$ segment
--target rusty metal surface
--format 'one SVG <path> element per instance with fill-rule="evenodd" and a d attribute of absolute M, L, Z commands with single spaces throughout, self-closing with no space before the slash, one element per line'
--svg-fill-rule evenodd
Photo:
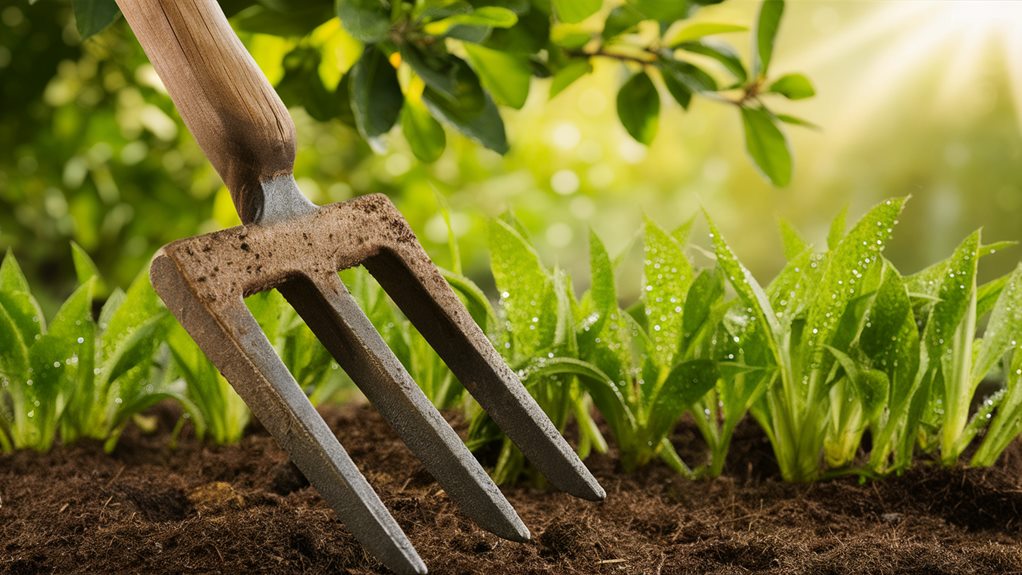
<path fill-rule="evenodd" d="M 173 313 L 359 540 L 390 568 L 399 572 L 426 572 L 416 552 L 287 371 L 243 303 L 244 296 L 277 287 L 463 511 L 483 527 L 511 540 L 528 540 L 528 530 L 493 483 L 399 363 L 340 282 L 336 271 L 364 264 L 491 417 L 553 485 L 582 498 L 600 500 L 605 493 L 487 339 L 422 248 L 404 219 L 385 196 L 373 195 L 310 210 L 291 181 L 277 183 L 282 204 L 265 206 L 263 223 L 233 228 L 168 244 L 155 256 L 152 268 L 153 285 Z"/>

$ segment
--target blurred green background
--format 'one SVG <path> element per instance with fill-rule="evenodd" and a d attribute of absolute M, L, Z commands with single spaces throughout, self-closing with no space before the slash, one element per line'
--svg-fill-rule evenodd
<path fill-rule="evenodd" d="M 613 99 L 623 71 L 618 64 L 599 62 L 596 71 L 551 100 L 536 84 L 524 110 L 504 113 L 512 149 L 504 158 L 448 131 L 450 145 L 438 163 L 427 166 L 416 161 L 399 135 L 392 136 L 387 153 L 378 155 L 341 123 L 318 124 L 301 110 L 293 111 L 300 135 L 296 175 L 302 189 L 318 203 L 334 202 L 369 192 L 384 192 L 395 200 L 438 263 L 449 266 L 445 224 L 437 209 L 440 196 L 449 204 L 468 274 L 487 286 L 485 220 L 510 208 L 526 226 L 543 256 L 585 278 L 588 227 L 597 231 L 614 254 L 627 249 L 646 215 L 669 228 L 709 209 L 742 259 L 764 280 L 780 267 L 782 254 L 775 223 L 783 216 L 820 245 L 831 219 L 847 205 L 853 218 L 883 197 L 913 195 L 887 255 L 907 274 L 943 257 L 971 230 L 983 226 L 986 240 L 1022 240 L 1022 33 L 1022 1 L 831 1 L 801 0 L 788 5 L 773 68 L 779 73 L 798 70 L 814 80 L 817 98 L 780 107 L 821 126 L 821 130 L 789 129 L 796 165 L 790 187 L 771 188 L 745 156 L 740 122 L 732 107 L 698 99 L 687 113 L 674 106 L 665 108 L 657 138 L 648 149 L 631 140 L 617 122 Z M 124 21 L 81 43 L 66 2 L 17 0 L 0 7 L 0 249 L 12 248 L 49 306 L 70 289 L 74 275 L 67 241 L 74 239 L 89 252 L 113 284 L 125 285 L 163 242 L 236 223 L 227 193 L 184 127 Z M 339 26 L 326 26 L 309 39 L 325 54 L 321 75 L 335 83 L 358 55 L 358 47 Z M 296 41 L 248 34 L 243 38 L 272 82 L 281 78 L 280 60 Z M 700 11 L 695 20 L 751 24 L 758 2 L 733 0 Z M 1014 250 L 990 259 L 982 277 L 1008 272 L 1020 258 Z M 641 256 L 636 252 L 623 265 L 637 292 Z M 740 47 L 748 43 L 746 32 L 725 37 Z"/>

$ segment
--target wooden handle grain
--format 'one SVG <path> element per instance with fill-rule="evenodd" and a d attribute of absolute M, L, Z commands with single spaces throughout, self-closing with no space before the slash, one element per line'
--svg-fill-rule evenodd
<path fill-rule="evenodd" d="M 260 183 L 292 172 L 295 154 L 295 128 L 286 108 L 230 26 L 216 0 L 116 0 L 129 24 L 166 87 L 184 121 L 228 187 L 243 222 L 255 221 L 262 208 L 264 194 Z"/>

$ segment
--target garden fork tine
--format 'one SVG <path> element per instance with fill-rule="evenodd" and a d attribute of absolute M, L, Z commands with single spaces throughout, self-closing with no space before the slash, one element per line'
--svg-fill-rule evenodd
<path fill-rule="evenodd" d="M 384 196 L 367 196 L 319 208 L 302 196 L 293 177 L 295 130 L 288 112 L 231 29 L 215 0 L 116 0 L 164 82 L 183 119 L 227 185 L 244 226 L 170 243 L 154 257 L 151 274 L 153 285 L 172 312 L 363 545 L 396 572 L 420 573 L 426 569 L 414 549 L 298 386 L 243 303 L 245 296 L 268 289 L 279 289 L 462 509 L 486 528 L 514 540 L 528 539 L 528 532 L 510 505 L 414 383 L 344 288 L 336 271 L 364 263 L 486 410 L 556 486 L 588 499 L 602 499 L 602 489 L 490 344 L 426 254 L 402 216 Z"/>

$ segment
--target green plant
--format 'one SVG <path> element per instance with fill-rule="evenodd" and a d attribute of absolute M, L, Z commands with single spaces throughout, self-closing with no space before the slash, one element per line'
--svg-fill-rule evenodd
<path fill-rule="evenodd" d="M 715 35 L 745 31 L 741 25 L 685 21 L 703 5 L 721 0 L 686 2 L 575 0 L 517 0 L 500 4 L 481 0 L 331 0 L 303 1 L 223 0 L 221 4 L 239 30 L 300 39 L 281 61 L 284 72 L 277 88 L 286 104 L 300 106 L 319 121 L 339 120 L 352 126 L 375 149 L 383 149 L 388 132 L 399 125 L 415 156 L 428 163 L 439 158 L 448 142 L 441 122 L 502 155 L 509 147 L 499 106 L 518 110 L 526 104 L 534 78 L 550 78 L 550 98 L 593 70 L 593 60 L 618 61 L 628 73 L 617 94 L 617 113 L 624 128 L 635 140 L 648 145 L 656 135 L 661 107 L 659 84 L 685 110 L 696 96 L 736 106 L 742 118 L 749 156 L 774 185 L 785 186 L 791 177 L 791 155 L 780 124 L 811 125 L 806 121 L 767 109 L 764 95 L 796 100 L 814 96 L 813 84 L 800 73 L 767 79 L 784 7 L 783 0 L 765 0 L 754 27 L 752 63 L 745 65 L 731 46 L 707 39 Z M 114 0 L 74 0 L 78 29 L 84 39 L 100 31 L 119 16 Z M 352 51 L 350 69 L 336 70 L 337 49 Z M 704 62 L 719 69 L 716 75 L 705 71 Z"/>
<path fill-rule="evenodd" d="M 167 326 L 167 316 L 158 304 L 144 271 L 125 292 L 115 289 L 102 307 L 96 321 L 92 314 L 95 289 L 100 280 L 93 264 L 83 250 L 72 245 L 75 266 L 81 283 L 47 324 L 13 255 L 8 252 L 0 269 L 0 446 L 5 451 L 21 448 L 48 450 L 58 437 L 66 443 L 85 438 L 104 440 L 107 451 L 112 449 L 123 430 L 133 417 L 157 402 L 172 395 L 162 384 L 151 360 Z"/>

